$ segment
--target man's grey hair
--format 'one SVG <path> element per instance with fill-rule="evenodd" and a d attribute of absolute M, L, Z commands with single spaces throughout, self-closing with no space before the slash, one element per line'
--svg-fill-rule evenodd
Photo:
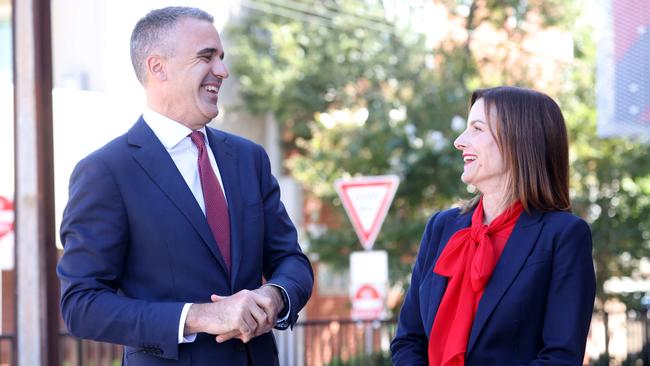
<path fill-rule="evenodd" d="M 132 33 L 130 43 L 130 48 L 131 60 L 138 80 L 143 84 L 146 82 L 146 58 L 155 50 L 162 52 L 166 56 L 170 56 L 173 51 L 172 45 L 168 44 L 165 40 L 165 36 L 181 19 L 190 18 L 206 21 L 212 23 L 214 20 L 213 16 L 201 9 L 189 7 L 167 7 L 151 11 L 137 22 Z"/>

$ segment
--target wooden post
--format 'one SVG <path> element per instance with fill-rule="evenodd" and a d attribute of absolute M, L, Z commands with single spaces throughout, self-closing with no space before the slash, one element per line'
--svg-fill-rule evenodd
<path fill-rule="evenodd" d="M 58 365 L 58 327 L 59 323 L 58 286 L 55 270 L 57 256 L 55 244 L 52 115 L 52 72 L 50 0 L 19 0 L 12 3 L 13 18 L 15 141 L 15 177 L 17 309 L 17 358 L 19 366 L 36 365 Z"/>

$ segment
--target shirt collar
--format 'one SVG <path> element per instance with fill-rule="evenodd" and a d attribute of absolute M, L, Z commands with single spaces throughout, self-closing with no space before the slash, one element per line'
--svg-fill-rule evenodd
<path fill-rule="evenodd" d="M 180 123 L 161 114 L 147 107 L 143 113 L 143 118 L 166 149 L 169 150 L 173 148 L 186 138 L 193 130 Z M 205 126 L 197 130 L 200 131 L 206 136 L 206 129 Z M 206 145 L 210 146 L 208 140 L 206 137 Z"/>

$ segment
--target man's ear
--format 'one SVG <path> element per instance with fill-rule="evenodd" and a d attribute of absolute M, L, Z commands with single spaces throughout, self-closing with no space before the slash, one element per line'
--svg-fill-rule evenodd
<path fill-rule="evenodd" d="M 155 79 L 159 81 L 165 81 L 167 78 L 165 64 L 165 59 L 159 55 L 154 54 L 147 57 L 146 62 L 147 73 L 149 77 Z"/>

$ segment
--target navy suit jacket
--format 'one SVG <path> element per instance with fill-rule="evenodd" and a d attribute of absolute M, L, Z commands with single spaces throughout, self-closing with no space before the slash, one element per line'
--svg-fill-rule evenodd
<path fill-rule="evenodd" d="M 595 278 L 592 257 L 591 230 L 583 220 L 569 213 L 533 211 L 529 214 L 524 211 L 518 220 L 481 298 L 468 341 L 465 366 L 500 365 L 581 365 L 595 297 Z M 395 365 L 428 365 L 427 355 L 431 328 L 447 284 L 447 278 L 433 272 L 437 259 L 451 236 L 460 229 L 470 226 L 472 213 L 460 214 L 459 208 L 436 213 L 427 224 L 413 271 L 410 288 L 407 292 L 399 318 L 397 333 L 391 345 L 392 356 Z"/>
<path fill-rule="evenodd" d="M 311 293 L 313 278 L 310 263 L 299 247 L 296 231 L 281 202 L 278 183 L 271 173 L 269 159 L 261 146 L 242 138 L 210 128 L 205 129 L 221 174 L 231 220 L 232 270 L 230 276 L 204 215 L 170 156 L 148 125 L 140 118 L 130 130 L 79 162 L 70 178 L 69 201 L 64 212 L 61 229 L 61 239 L 65 249 L 57 268 L 62 287 L 62 314 L 70 333 L 78 337 L 125 345 L 124 365 L 202 365 L 207 364 L 246 365 L 248 352 L 255 365 L 278 364 L 277 349 L 271 332 L 255 338 L 245 345 L 236 339 L 218 345 L 213 335 L 199 334 L 194 343 L 178 344 L 178 328 L 182 308 L 185 302 L 201 303 L 210 302 L 210 294 L 229 295 L 244 289 L 259 288 L 263 278 L 286 289 L 291 303 L 291 325 L 296 321 L 298 312 L 306 303 Z"/>

